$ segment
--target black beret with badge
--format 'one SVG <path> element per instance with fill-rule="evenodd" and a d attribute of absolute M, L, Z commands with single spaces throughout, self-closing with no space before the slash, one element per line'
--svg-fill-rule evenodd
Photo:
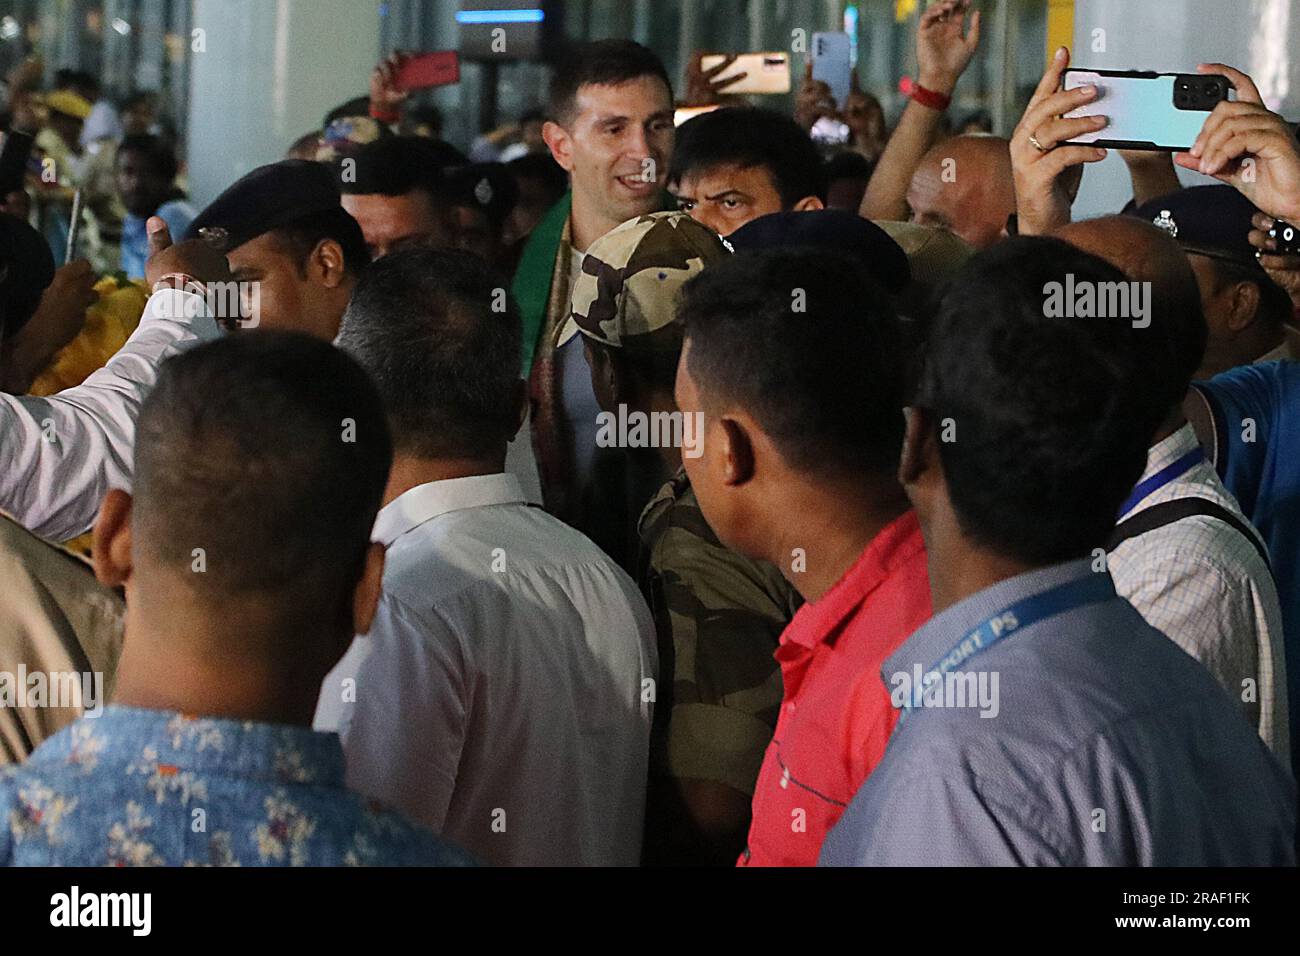
<path fill-rule="evenodd" d="M 1254 246 L 1249 243 L 1248 236 L 1253 227 L 1252 218 L 1258 210 L 1236 189 L 1227 185 L 1208 185 L 1185 188 L 1136 207 L 1130 214 L 1151 223 L 1171 235 L 1187 252 L 1261 269 Z"/>
<path fill-rule="evenodd" d="M 257 168 L 226 189 L 193 220 L 186 234 L 185 239 L 201 238 L 223 251 L 228 252 L 268 232 L 288 226 L 309 216 L 331 210 L 347 215 L 341 206 L 340 191 L 333 170 L 321 163 L 304 160 L 286 160 Z"/>
<path fill-rule="evenodd" d="M 479 163 L 448 170 L 446 184 L 450 201 L 455 205 L 479 209 L 486 215 L 496 231 L 500 231 L 518 199 L 518 187 L 514 177 L 503 163 Z"/>

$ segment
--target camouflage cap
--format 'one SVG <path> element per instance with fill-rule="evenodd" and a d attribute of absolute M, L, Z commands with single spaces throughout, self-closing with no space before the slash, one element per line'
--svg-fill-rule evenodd
<path fill-rule="evenodd" d="M 657 212 L 629 220 L 594 242 L 584 257 L 573 287 L 569 317 L 560 330 L 556 347 L 567 343 L 577 332 L 612 347 L 622 348 L 639 341 L 650 345 L 648 337 L 676 323 L 676 295 L 684 283 L 711 263 L 732 254 L 730 247 L 716 233 L 681 212 Z"/>

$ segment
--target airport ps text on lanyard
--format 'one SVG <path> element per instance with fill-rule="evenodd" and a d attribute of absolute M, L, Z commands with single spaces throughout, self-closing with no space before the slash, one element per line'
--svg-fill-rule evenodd
<path fill-rule="evenodd" d="M 922 707 L 925 691 L 948 672 L 960 669 L 970 659 L 1009 636 L 1027 627 L 1082 606 L 1107 601 L 1115 596 L 1113 581 L 1108 574 L 1095 573 L 1057 586 L 1012 604 L 988 618 L 971 631 L 941 659 L 926 670 L 919 684 L 912 688 L 912 699 L 905 704 L 900 721 L 915 707 Z"/>

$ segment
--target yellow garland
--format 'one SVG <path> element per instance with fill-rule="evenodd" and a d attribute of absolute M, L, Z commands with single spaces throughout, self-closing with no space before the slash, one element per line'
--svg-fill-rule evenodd
<path fill-rule="evenodd" d="M 80 333 L 56 355 L 47 368 L 41 372 L 29 390 L 30 395 L 47 396 L 82 383 L 89 375 L 103 366 L 122 347 L 138 325 L 148 297 L 147 286 L 141 281 L 120 280 L 109 275 L 94 285 L 100 299 L 87 310 L 86 322 Z"/>

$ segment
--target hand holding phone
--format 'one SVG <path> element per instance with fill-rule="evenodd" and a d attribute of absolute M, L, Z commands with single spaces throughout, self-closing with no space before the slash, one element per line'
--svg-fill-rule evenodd
<path fill-rule="evenodd" d="M 1257 87 L 1249 75 L 1223 64 L 1203 64 L 1197 68 L 1200 75 L 1218 75 L 1227 79 L 1237 91 L 1237 101 L 1230 108 L 1222 105 L 1210 114 L 1191 149 L 1174 157 L 1177 165 L 1215 178 L 1236 188 L 1265 214 L 1292 222 L 1300 222 L 1300 143 L 1291 124 L 1265 106 Z"/>
<path fill-rule="evenodd" d="M 776 51 L 763 53 L 747 53 L 730 55 L 708 54 L 701 57 L 700 66 L 716 93 L 735 94 L 786 94 L 791 88 L 789 58 L 786 52 Z"/>

